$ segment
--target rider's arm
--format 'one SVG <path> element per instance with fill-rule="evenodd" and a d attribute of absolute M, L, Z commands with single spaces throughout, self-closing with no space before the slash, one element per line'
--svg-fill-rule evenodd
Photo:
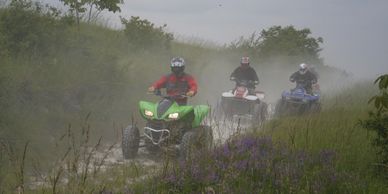
<path fill-rule="evenodd" d="M 313 84 L 317 83 L 317 77 L 314 73 L 310 72 L 311 76 L 311 83 Z"/>
<path fill-rule="evenodd" d="M 251 68 L 252 70 L 252 80 L 255 81 L 256 84 L 259 84 L 259 80 L 258 76 L 256 72 L 253 68 Z"/>
<path fill-rule="evenodd" d="M 152 84 L 152 87 L 156 88 L 154 89 L 159 89 L 164 87 L 168 79 L 168 76 L 164 76 L 162 77 L 158 80 Z"/>
<path fill-rule="evenodd" d="M 230 78 L 231 80 L 234 80 L 236 78 L 237 72 L 239 68 L 237 68 L 231 73 Z M 232 79 L 232 78 L 233 78 L 234 79 Z"/>
<path fill-rule="evenodd" d="M 289 79 L 291 82 L 295 82 L 297 80 L 295 80 L 298 72 L 296 72 L 292 74 Z"/>
<path fill-rule="evenodd" d="M 191 76 L 188 75 L 187 80 L 189 87 L 189 89 L 187 90 L 194 92 L 195 95 L 197 92 L 198 87 L 197 84 L 196 80 Z"/>

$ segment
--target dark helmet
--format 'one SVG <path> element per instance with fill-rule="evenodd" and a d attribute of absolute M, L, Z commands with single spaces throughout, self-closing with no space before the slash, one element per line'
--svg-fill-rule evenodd
<path fill-rule="evenodd" d="M 249 57 L 245 56 L 241 58 L 240 63 L 242 67 L 248 67 L 250 63 L 250 61 Z"/>
<path fill-rule="evenodd" d="M 170 65 L 171 69 L 171 70 L 175 75 L 179 76 L 183 74 L 185 67 L 185 60 L 183 58 L 179 57 L 176 57 L 172 58 Z"/>

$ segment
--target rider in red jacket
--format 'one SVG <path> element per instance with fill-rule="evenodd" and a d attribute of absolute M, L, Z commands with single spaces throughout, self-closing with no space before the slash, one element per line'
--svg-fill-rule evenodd
<path fill-rule="evenodd" d="M 171 96 L 175 96 L 183 94 L 189 97 L 194 96 L 197 92 L 197 83 L 195 79 L 190 75 L 184 72 L 185 67 L 185 63 L 184 59 L 180 57 L 172 58 L 170 66 L 172 73 L 169 74 L 162 77 L 157 81 L 153 83 L 151 87 L 147 90 L 150 92 L 153 92 L 158 89 L 166 88 L 167 95 Z M 180 105 L 187 105 L 187 97 L 182 96 L 174 99 Z"/>

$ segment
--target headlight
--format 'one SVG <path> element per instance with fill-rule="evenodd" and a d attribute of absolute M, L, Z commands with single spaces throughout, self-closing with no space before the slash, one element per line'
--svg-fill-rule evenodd
<path fill-rule="evenodd" d="M 177 119 L 179 115 L 178 113 L 172 113 L 170 114 L 169 114 L 168 118 L 173 119 Z"/>
<path fill-rule="evenodd" d="M 145 115 L 151 117 L 153 116 L 153 112 L 149 111 L 150 110 L 145 110 Z"/>

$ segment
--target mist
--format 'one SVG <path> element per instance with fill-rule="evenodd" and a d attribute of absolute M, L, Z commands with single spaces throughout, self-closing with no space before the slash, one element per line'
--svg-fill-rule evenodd
<path fill-rule="evenodd" d="M 230 0 L 206 1 L 207 0 L 191 1 L 170 0 L 159 2 L 148 0 L 125 1 L 121 8 L 121 13 L 116 14 L 103 12 L 102 16 L 109 26 L 120 29 L 122 27 L 119 17 L 139 16 L 160 25 L 167 24 L 167 30 L 177 36 L 190 37 L 216 43 L 220 45 L 227 44 L 237 39 L 241 36 L 248 36 L 274 25 L 293 25 L 299 28 L 310 28 L 315 36 L 324 37 L 322 56 L 325 60 L 325 64 L 345 70 L 359 78 L 373 78 L 384 73 L 388 72 L 387 40 L 385 37 L 388 32 L 388 14 L 385 10 L 388 5 L 388 1 L 378 0 L 370 2 L 349 0 L 340 1 L 319 1 L 299 0 L 291 2 L 284 0 L 273 1 L 269 0 L 258 1 L 250 0 L 241 2 Z M 49 3 L 56 6 L 62 6 L 58 0 L 43 0 L 42 2 Z"/>
<path fill-rule="evenodd" d="M 64 161 L 68 153 L 74 154 L 75 163 L 82 160 L 77 149 L 85 150 L 84 158 L 91 159 L 94 154 L 99 155 L 98 146 L 109 147 L 117 153 L 111 156 L 111 166 L 124 173 L 122 180 L 117 170 L 107 176 L 109 180 L 121 182 L 125 188 L 134 183 L 123 158 L 121 142 L 136 138 L 123 138 L 126 129 L 136 130 L 135 126 L 142 130 L 149 118 L 144 119 L 139 112 L 139 101 L 160 102 L 160 97 L 146 91 L 158 79 L 171 73 L 170 62 L 172 57 L 183 57 L 186 62 L 186 72 L 198 81 L 198 93 L 189 100 L 189 105 L 208 105 L 213 108 L 219 106 L 222 93 L 234 88 L 236 83 L 230 80 L 230 74 L 238 67 L 242 56 L 250 56 L 251 66 L 257 72 L 260 82 L 256 89 L 265 93 L 264 101 L 273 108 L 281 97 L 281 93 L 296 86 L 288 80 L 290 75 L 299 69 L 299 63 L 308 63 L 319 75 L 318 81 L 321 91 L 319 112 L 311 111 L 296 115 L 274 118 L 270 116 L 248 128 L 264 134 L 270 127 L 270 137 L 276 133 L 285 138 L 284 142 L 294 151 L 301 150 L 314 152 L 322 148 L 325 162 L 328 148 L 333 148 L 341 162 L 348 160 L 351 168 L 365 170 L 371 166 L 371 161 L 356 167 L 353 159 L 375 152 L 363 143 L 371 139 L 360 124 L 360 119 L 366 119 L 370 106 L 367 101 L 379 91 L 373 87 L 373 81 L 377 76 L 388 72 L 386 40 L 384 36 L 388 34 L 385 8 L 388 4 L 384 1 L 365 2 L 348 0 L 340 1 L 311 2 L 307 0 L 288 1 L 248 0 L 240 2 L 230 0 L 208 1 L 169 0 L 161 1 L 142 0 L 126 1 L 121 7 L 122 12 L 114 14 L 103 11 L 101 16 L 91 20 L 75 16 L 57 0 L 44 0 L 63 12 L 26 1 L 15 1 L 11 5 L 9 0 L 0 2 L 0 192 L 7 192 L 2 185 L 8 185 L 13 192 L 17 186 L 24 186 L 24 159 L 27 165 L 26 182 L 30 172 L 35 171 L 35 158 L 42 163 L 43 169 L 59 165 L 59 171 L 71 163 Z M 229 140 L 231 127 L 207 125 L 206 119 L 198 129 L 185 125 L 178 130 L 185 132 L 189 130 L 194 134 L 206 127 L 209 137 L 215 140 Z M 273 26 L 277 29 L 287 25 L 286 36 L 269 37 L 281 41 L 251 45 L 249 36 Z M 129 162 L 143 182 L 143 167 L 149 168 L 142 159 Z M 15 186 L 9 175 L 14 173 L 21 183 Z M 26 159 L 18 150 L 24 146 L 30 156 Z M 229 44 L 248 37 L 248 44 Z M 348 155 L 351 139 L 355 151 Z M 73 190 L 73 187 L 65 177 L 63 183 Z M 13 156 L 22 155 L 22 163 L 12 161 L 19 161 Z M 227 177 L 234 177 L 229 172 L 243 172 L 239 170 L 226 172 Z M 185 147 L 185 140 L 180 140 L 178 146 Z M 72 164 L 72 168 L 78 176 L 77 165 Z M 362 177 L 366 173 L 360 173 L 353 177 Z M 74 179 L 74 184 L 80 186 L 78 179 Z M 310 168 L 315 171 L 306 175 L 317 174 L 315 168 Z M 216 133 L 228 134 L 221 138 Z M 300 185 L 305 185 L 304 174 Z M 54 165 L 55 158 L 62 159 Z M 187 117 L 178 116 L 185 122 Z M 325 138 L 320 137 L 325 129 Z M 93 180 L 93 184 L 103 182 Z M 358 185 L 358 181 L 348 185 Z M 290 179 L 286 176 L 287 185 Z"/>
<path fill-rule="evenodd" d="M 235 59 L 220 58 L 209 61 L 207 66 L 200 68 L 200 73 L 194 73 L 194 77 L 198 80 L 199 88 L 197 96 L 192 99 L 194 103 L 208 103 L 213 106 L 217 106 L 220 101 L 222 92 L 229 91 L 235 87 L 235 82 L 229 81 L 230 75 L 239 65 L 239 59 L 237 55 Z M 295 83 L 291 83 L 289 80 L 290 75 L 298 70 L 298 64 L 290 64 L 286 62 L 281 63 L 263 64 L 255 64 L 254 59 L 252 59 L 251 65 L 255 70 L 257 72 L 260 82 L 256 89 L 265 93 L 265 99 L 264 101 L 274 106 L 281 97 L 281 92 L 291 89 L 295 87 Z M 342 90 L 351 86 L 357 82 L 356 78 L 339 70 L 323 66 L 317 68 L 317 72 L 319 75 L 318 81 L 322 94 L 328 97 L 333 96 L 341 92 Z M 195 72 L 199 70 L 194 68 L 188 68 L 188 73 Z"/>
<path fill-rule="evenodd" d="M 241 2 L 229 0 L 209 1 L 202 0 L 198 1 L 181 1 L 171 0 L 158 2 L 147 0 L 149 1 L 128 1 L 123 5 L 120 15 L 125 16 L 136 15 L 150 20 L 160 25 L 167 24 L 167 29 L 175 34 L 187 37 L 196 37 L 221 44 L 227 44 L 242 36 L 248 36 L 274 25 L 293 25 L 299 28 L 310 28 L 314 36 L 323 37 L 324 41 L 322 56 L 327 64 L 344 70 L 360 78 L 371 78 L 388 71 L 387 41 L 385 37 L 388 32 L 388 14 L 385 10 L 388 5 L 387 1 L 380 0 L 371 2 L 350 0 L 340 1 L 311 1 L 305 0 L 291 1 L 273 1 L 267 0 L 261 1 L 249 0 Z M 118 27 L 119 23 L 114 15 L 106 14 Z"/>

